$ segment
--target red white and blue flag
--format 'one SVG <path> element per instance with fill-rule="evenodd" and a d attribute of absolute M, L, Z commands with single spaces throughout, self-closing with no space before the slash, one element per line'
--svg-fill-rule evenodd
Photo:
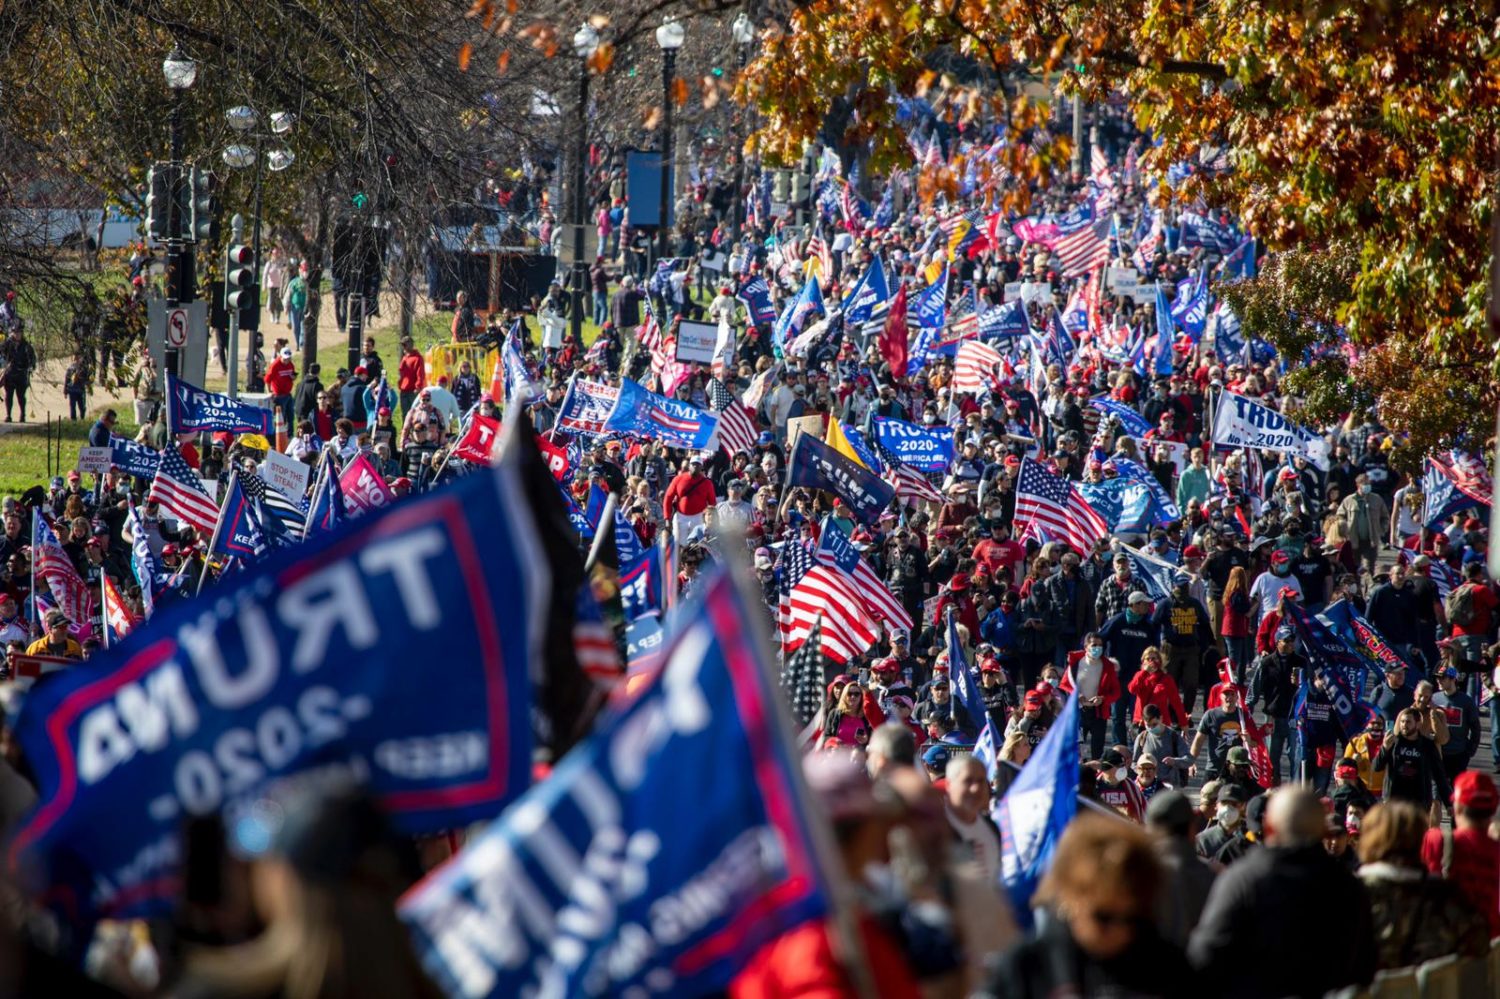
<path fill-rule="evenodd" d="M 1078 552 L 1088 552 L 1099 539 L 1109 535 L 1108 525 L 1100 514 L 1093 509 L 1071 481 L 1053 473 L 1029 458 L 1023 458 L 1017 482 L 1015 516 L 1017 522 L 1028 522 L 1065 541 Z"/>
<path fill-rule="evenodd" d="M 163 511 L 180 521 L 195 528 L 200 536 L 205 539 L 211 536 L 218 518 L 219 508 L 213 497 L 209 496 L 198 474 L 187 463 L 174 445 L 164 450 L 147 499 L 158 504 Z"/>
<path fill-rule="evenodd" d="M 65 614 L 72 626 L 73 633 L 81 638 L 88 638 L 92 631 L 93 604 L 90 588 L 74 567 L 51 526 L 38 510 L 33 510 L 32 543 L 33 572 L 38 579 L 44 582 L 55 606 Z"/>

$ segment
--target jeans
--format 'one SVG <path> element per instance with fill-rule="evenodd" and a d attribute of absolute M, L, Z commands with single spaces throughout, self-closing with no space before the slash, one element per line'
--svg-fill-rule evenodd
<path fill-rule="evenodd" d="M 303 309 L 296 307 L 289 307 L 286 312 L 290 323 L 295 345 L 297 351 L 301 352 L 303 334 L 302 330 L 303 318 Z"/>
<path fill-rule="evenodd" d="M 1089 759 L 1098 759 L 1102 756 L 1106 732 L 1106 714 L 1100 710 L 1092 707 L 1080 707 L 1079 712 L 1082 734 L 1088 738 L 1089 752 Z"/>
<path fill-rule="evenodd" d="M 69 420 L 75 419 L 80 420 L 85 418 L 87 414 L 86 409 L 86 400 L 84 394 L 80 393 L 68 393 L 67 397 L 69 405 Z"/>
<path fill-rule="evenodd" d="M 402 418 L 404 420 L 417 399 L 417 392 L 399 391 L 399 400 Z"/>
<path fill-rule="evenodd" d="M 608 296 L 606 291 L 594 291 L 593 296 L 593 321 L 595 325 L 601 326 L 609 319 Z"/>
<path fill-rule="evenodd" d="M 1279 784 L 1281 780 L 1281 759 L 1284 754 L 1287 759 L 1287 772 L 1290 777 L 1296 777 L 1296 741 L 1290 720 L 1285 718 L 1274 718 L 1269 748 L 1270 763 L 1273 771 L 1273 779 Z"/>
<path fill-rule="evenodd" d="M 1123 689 L 1130 679 L 1122 677 L 1120 681 L 1122 689 L 1121 695 L 1111 707 L 1111 739 L 1114 744 L 1130 745 L 1130 729 L 1135 703 L 1135 697 Z"/>
<path fill-rule="evenodd" d="M 1253 640 L 1249 635 L 1238 637 L 1227 637 L 1223 640 L 1227 646 L 1228 657 L 1234 665 L 1235 683 L 1244 685 L 1247 670 L 1254 658 L 1254 649 Z"/>

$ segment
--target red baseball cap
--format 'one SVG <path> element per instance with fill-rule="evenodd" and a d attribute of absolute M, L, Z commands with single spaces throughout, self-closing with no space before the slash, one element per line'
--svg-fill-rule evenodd
<path fill-rule="evenodd" d="M 1495 812 L 1500 805 L 1500 796 L 1491 777 L 1481 772 L 1469 770 L 1458 775 L 1453 782 L 1455 807 L 1464 807 L 1479 812 Z"/>

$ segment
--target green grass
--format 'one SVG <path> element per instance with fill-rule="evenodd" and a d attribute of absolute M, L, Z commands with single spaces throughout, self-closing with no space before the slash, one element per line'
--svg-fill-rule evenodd
<path fill-rule="evenodd" d="M 28 488 L 40 484 L 45 486 L 48 480 L 48 429 L 45 423 L 32 422 L 0 435 L 0 496 L 17 496 Z M 94 420 L 64 420 L 60 422 L 54 419 L 51 426 L 53 459 L 50 475 L 63 475 L 76 465 L 79 448 L 86 444 L 89 429 Z M 133 413 L 126 407 L 115 407 L 119 417 L 115 430 L 118 436 L 134 437 L 138 428 L 132 421 Z M 58 467 L 58 434 L 61 428 L 61 468 Z M 37 414 L 29 414 L 35 419 Z"/>

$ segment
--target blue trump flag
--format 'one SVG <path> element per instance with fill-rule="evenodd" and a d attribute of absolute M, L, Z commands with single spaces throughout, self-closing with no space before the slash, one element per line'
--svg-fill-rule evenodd
<path fill-rule="evenodd" d="M 925 330 L 939 330 L 946 324 L 947 308 L 947 295 L 950 270 L 945 266 L 936 280 L 918 293 L 912 300 L 910 308 L 910 315 L 915 317 L 919 327 Z"/>
<path fill-rule="evenodd" d="M 1170 307 L 1166 299 L 1160 281 L 1155 285 L 1155 317 L 1158 335 L 1154 366 L 1154 373 L 1160 377 L 1170 377 L 1173 369 L 1173 322 L 1170 311 Z"/>
<path fill-rule="evenodd" d="M 1127 555 L 1131 564 L 1132 578 L 1140 583 L 1142 588 L 1154 602 L 1170 599 L 1173 580 L 1179 568 L 1166 561 L 1126 545 L 1121 545 L 1118 550 Z"/>
<path fill-rule="evenodd" d="M 530 679 L 539 669 L 536 646 L 551 575 L 512 458 L 439 491 L 370 514 L 239 572 L 217 586 L 213 600 L 175 602 L 85 669 L 64 671 L 30 690 L 16 729 L 37 780 L 39 801 L 10 845 L 11 868 L 37 872 L 42 888 L 72 923 L 170 912 L 180 888 L 181 826 L 189 817 L 222 814 L 229 826 L 277 780 L 311 771 L 361 780 L 407 835 L 451 829 L 491 817 L 529 782 L 532 749 Z M 440 652 L 444 660 L 440 683 L 418 665 Z"/>
<path fill-rule="evenodd" d="M 1024 302 L 1018 298 L 1010 302 L 994 306 L 979 315 L 978 324 L 979 338 L 983 340 L 1012 339 L 1026 335 L 1029 329 L 1029 320 Z"/>
<path fill-rule="evenodd" d="M 772 323 L 776 320 L 776 313 L 771 299 L 769 286 L 763 277 L 753 277 L 743 282 L 737 293 L 737 298 L 744 303 L 750 315 L 752 324 L 757 325 Z"/>
<path fill-rule="evenodd" d="M 948 427 L 929 428 L 892 418 L 875 417 L 874 426 L 878 443 L 891 451 L 901 461 L 923 472 L 944 473 L 953 463 L 955 450 L 953 429 Z"/>
<path fill-rule="evenodd" d="M 1223 254 L 1229 254 L 1239 246 L 1242 239 L 1231 227 L 1202 214 L 1187 212 L 1181 212 L 1178 219 L 1180 230 L 1180 245 L 1185 248 L 1201 247 Z"/>
<path fill-rule="evenodd" d="M 894 487 L 887 483 L 875 472 L 858 464 L 808 433 L 799 434 L 788 464 L 787 485 L 827 490 L 843 501 L 860 522 L 873 525 L 895 496 Z"/>
<path fill-rule="evenodd" d="M 1380 674 L 1392 668 L 1408 668 L 1409 664 L 1369 622 L 1346 600 L 1341 599 L 1330 604 L 1318 616 L 1343 643 L 1351 651 L 1362 659 L 1368 667 Z M 1409 671 L 1407 675 L 1410 679 L 1414 675 Z"/>
<path fill-rule="evenodd" d="M 786 343 L 800 333 L 809 315 L 816 313 L 820 315 L 826 313 L 817 277 L 811 277 L 803 285 L 799 292 L 785 308 L 773 327 L 772 341 L 775 352 L 779 358 L 783 351 Z"/>
<path fill-rule="evenodd" d="M 823 832 L 801 786 L 799 755 L 781 721 L 786 710 L 774 691 L 772 665 L 745 622 L 760 610 L 722 574 L 709 582 L 701 602 L 686 604 L 663 655 L 664 665 L 642 692 L 617 707 L 538 784 L 449 862 L 408 892 L 399 909 L 428 973 L 448 995 L 474 997 L 617 995 L 699 996 L 723 990 L 765 943 L 833 911 Z"/>
<path fill-rule="evenodd" d="M 1201 269 L 1196 280 L 1188 279 L 1179 284 L 1177 296 L 1171 310 L 1172 319 L 1188 336 L 1196 346 L 1202 336 L 1207 323 L 1209 300 L 1209 291 L 1205 268 Z"/>
<path fill-rule="evenodd" d="M 1342 738 L 1347 740 L 1363 731 L 1373 714 L 1373 709 L 1362 700 L 1367 671 L 1363 657 L 1350 650 L 1324 621 L 1306 611 L 1297 601 L 1287 600 L 1285 619 L 1293 627 L 1311 664 L 1304 675 L 1304 683 L 1310 674 L 1322 682 L 1324 693 L 1332 704 L 1331 723 L 1337 726 Z"/>
<path fill-rule="evenodd" d="M 860 280 L 842 302 L 846 325 L 853 326 L 877 320 L 888 313 L 891 297 L 882 260 L 877 254 Z"/>
<path fill-rule="evenodd" d="M 125 438 L 113 436 L 110 439 L 111 465 L 137 478 L 148 479 L 155 477 L 160 460 L 160 452 L 143 444 Z"/>
<path fill-rule="evenodd" d="M 247 495 L 242 487 L 238 473 L 233 473 L 221 505 L 220 518 L 210 543 L 210 550 L 217 554 L 244 559 L 252 559 L 264 554 L 268 546 L 258 518 L 252 518 L 251 508 L 255 501 Z"/>
<path fill-rule="evenodd" d="M 273 417 L 270 410 L 223 395 L 208 392 L 184 382 L 169 373 L 165 375 L 167 396 L 166 401 L 169 425 L 173 433 L 189 433 L 207 431 L 226 431 L 232 433 L 256 433 L 268 436 L 272 434 Z"/>
<path fill-rule="evenodd" d="M 981 694 L 964 651 L 958 628 L 957 613 L 951 614 L 946 624 L 946 646 L 950 676 L 955 698 L 968 714 L 972 722 L 977 726 L 988 719 Z M 978 737 L 978 732 L 964 734 Z"/>
<path fill-rule="evenodd" d="M 1422 481 L 1423 493 L 1423 524 L 1429 529 L 1435 529 L 1455 513 L 1489 503 L 1489 497 L 1475 494 L 1472 484 L 1461 481 L 1456 471 L 1443 462 L 1427 457 L 1424 461 L 1425 469 Z"/>
<path fill-rule="evenodd" d="M 1090 399 L 1090 405 L 1104 414 L 1115 417 L 1127 435 L 1133 437 L 1143 437 L 1153 429 L 1150 423 L 1138 412 L 1127 404 L 1104 396 Z"/>
<path fill-rule="evenodd" d="M 348 518 L 338 469 L 334 463 L 331 447 L 323 452 L 318 479 L 313 488 L 306 520 L 303 530 L 304 537 L 310 537 L 316 532 L 326 532 L 341 526 Z"/>
<path fill-rule="evenodd" d="M 1174 500 L 1158 479 L 1143 466 L 1132 460 L 1118 456 L 1110 459 L 1110 463 L 1115 467 L 1120 477 L 1143 486 L 1150 495 L 1152 502 L 1152 508 L 1148 513 L 1152 523 L 1163 524 L 1180 519 L 1182 515 Z"/>
<path fill-rule="evenodd" d="M 1028 928 L 1032 922 L 1030 902 L 1043 875 L 1047 871 L 1061 835 L 1076 814 L 1079 783 L 1079 723 L 1078 696 L 1076 690 L 1070 694 L 1061 712 L 1001 799 L 993 804 L 991 814 L 1001 833 L 1001 878 L 1019 923 Z"/>
<path fill-rule="evenodd" d="M 631 379 L 622 379 L 617 400 L 604 424 L 606 430 L 659 440 L 667 446 L 702 451 L 711 450 L 718 423 L 717 417 L 690 404 L 651 392 Z"/>

